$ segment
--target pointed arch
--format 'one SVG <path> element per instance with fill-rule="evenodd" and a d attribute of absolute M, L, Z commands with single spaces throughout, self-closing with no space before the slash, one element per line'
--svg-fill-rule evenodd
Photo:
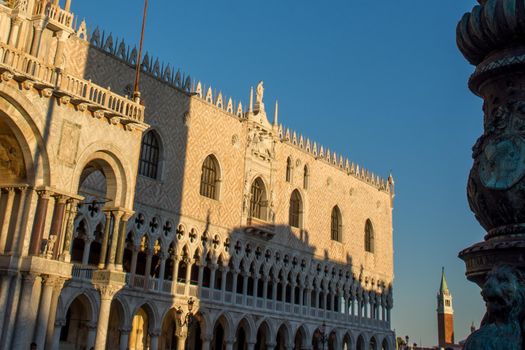
<path fill-rule="evenodd" d="M 296 188 L 292 193 L 290 198 L 289 213 L 289 225 L 298 228 L 302 228 L 303 218 L 303 201 L 301 195 Z"/>
<path fill-rule="evenodd" d="M 286 171 L 286 176 L 285 178 L 286 182 L 291 182 L 292 176 L 292 161 L 291 157 L 289 157 L 287 158 Z"/>
<path fill-rule="evenodd" d="M 364 244 L 366 253 L 367 252 L 374 253 L 375 249 L 374 242 L 374 230 L 373 225 L 370 219 L 367 219 L 365 225 L 365 235 L 364 240 L 365 240 Z"/>
<path fill-rule="evenodd" d="M 220 192 L 220 184 L 221 174 L 219 164 L 217 158 L 213 154 L 209 154 L 205 159 L 202 165 L 201 173 L 200 192 L 201 195 L 208 198 L 218 200 Z"/>
<path fill-rule="evenodd" d="M 339 242 L 342 242 L 342 217 L 341 212 L 338 206 L 337 205 L 332 208 L 331 217 L 331 240 Z"/>
<path fill-rule="evenodd" d="M 250 217 L 259 219 L 264 220 L 268 219 L 267 215 L 268 199 L 266 187 L 261 177 L 257 177 L 252 183 L 251 187 L 250 196 Z"/>
<path fill-rule="evenodd" d="M 308 165 L 309 164 L 305 164 L 304 166 L 303 175 L 303 189 L 308 189 L 309 185 L 310 171 Z"/>
<path fill-rule="evenodd" d="M 145 133 L 142 140 L 141 150 L 139 164 L 139 175 L 141 175 L 153 179 L 159 179 L 160 175 L 162 155 L 162 145 L 160 136 L 156 130 L 151 129 Z"/>

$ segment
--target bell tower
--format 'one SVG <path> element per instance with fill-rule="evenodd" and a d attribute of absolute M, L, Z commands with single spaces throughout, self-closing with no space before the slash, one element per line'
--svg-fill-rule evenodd
<path fill-rule="evenodd" d="M 444 348 L 450 345 L 454 344 L 454 320 L 452 302 L 452 295 L 450 294 L 445 276 L 444 268 L 442 268 L 442 274 L 440 288 L 437 297 L 437 307 L 438 329 L 438 344 L 439 348 Z"/>

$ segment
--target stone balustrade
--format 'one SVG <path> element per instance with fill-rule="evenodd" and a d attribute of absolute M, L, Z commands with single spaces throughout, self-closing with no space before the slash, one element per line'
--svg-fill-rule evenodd
<path fill-rule="evenodd" d="M 46 18 L 50 23 L 68 28 L 73 28 L 73 23 L 74 17 L 73 13 L 59 7 L 59 6 L 46 1 L 40 1 L 36 3 L 34 11 L 34 16 L 42 16 Z"/>
<path fill-rule="evenodd" d="M 103 112 L 103 115 L 110 117 L 118 117 L 125 120 L 142 123 L 144 119 L 144 106 L 129 99 L 113 92 L 108 88 L 104 88 L 90 81 L 73 76 L 68 73 L 45 63 L 30 54 L 14 48 L 4 43 L 0 43 L 0 71 L 3 80 L 13 78 L 27 83 L 23 86 L 30 87 L 36 84 L 40 89 L 51 89 L 53 93 L 61 97 L 66 96 L 81 109 L 84 107 L 94 111 Z"/>

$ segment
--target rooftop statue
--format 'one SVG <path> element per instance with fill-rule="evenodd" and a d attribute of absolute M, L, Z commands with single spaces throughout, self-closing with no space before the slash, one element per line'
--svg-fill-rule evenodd
<path fill-rule="evenodd" d="M 256 102 L 258 105 L 262 105 L 263 104 L 264 90 L 264 82 L 262 81 L 260 81 L 257 86 L 256 91 Z"/>

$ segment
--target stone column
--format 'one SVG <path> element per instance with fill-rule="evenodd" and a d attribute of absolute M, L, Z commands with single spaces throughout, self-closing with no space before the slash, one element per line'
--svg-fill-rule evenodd
<path fill-rule="evenodd" d="M 214 290 L 215 288 L 215 281 L 217 266 L 217 264 L 213 263 L 212 263 L 210 267 L 210 289 Z"/>
<path fill-rule="evenodd" d="M 88 265 L 89 263 L 89 256 L 91 243 L 93 242 L 93 239 L 89 237 L 86 237 L 84 241 L 85 241 L 84 246 L 83 254 L 82 259 L 82 265 Z"/>
<path fill-rule="evenodd" d="M 254 273 L 253 276 L 253 294 L 255 302 L 255 304 L 258 297 L 258 283 L 259 277 L 260 277 L 258 273 Z"/>
<path fill-rule="evenodd" d="M 133 280 L 136 274 L 136 270 L 137 264 L 138 255 L 140 248 L 139 246 L 133 246 L 132 258 L 130 270 L 130 281 L 134 281 Z"/>
<path fill-rule="evenodd" d="M 116 269 L 120 271 L 124 271 L 122 266 L 125 246 L 127 234 L 127 229 L 128 221 L 131 216 L 128 212 L 122 216 L 121 223 L 121 225 L 118 242 L 117 248 L 116 259 Z"/>
<path fill-rule="evenodd" d="M 55 52 L 54 65 L 59 68 L 63 69 L 65 65 L 64 54 L 65 43 L 69 37 L 69 33 L 65 31 L 60 31 L 56 33 L 57 41 L 56 54 Z"/>
<path fill-rule="evenodd" d="M 49 310 L 49 317 L 47 321 L 46 340 L 46 350 L 48 349 L 52 350 L 58 348 L 61 327 L 66 324 L 64 320 L 63 324 L 61 319 L 58 323 L 56 317 L 58 302 L 62 289 L 64 283 L 63 279 L 58 278 L 54 280 L 53 291 L 51 299 Z"/>
<path fill-rule="evenodd" d="M 177 255 L 173 255 L 171 258 L 173 259 L 172 282 L 172 295 L 176 295 L 177 293 L 178 278 L 179 260 Z"/>
<path fill-rule="evenodd" d="M 304 303 L 304 290 L 305 290 L 300 284 L 299 289 L 299 301 L 298 301 L 300 306 L 302 307 Z"/>
<path fill-rule="evenodd" d="M 120 286 L 105 285 L 101 286 L 96 286 L 99 291 L 101 296 L 100 307 L 99 315 L 97 325 L 97 333 L 95 345 L 95 350 L 106 350 L 106 345 L 111 303 L 114 295 L 120 290 Z"/>
<path fill-rule="evenodd" d="M 288 281 L 286 280 L 284 280 L 282 284 L 282 307 L 284 312 L 286 300 L 286 288 Z"/>
<path fill-rule="evenodd" d="M 107 264 L 107 268 L 111 269 L 115 269 L 116 255 L 117 247 L 119 239 L 120 221 L 124 213 L 121 211 L 114 211 L 113 213 L 114 221 L 113 228 L 113 232 L 111 238 L 111 243 L 110 247 L 108 263 Z"/>
<path fill-rule="evenodd" d="M 3 330 L 4 320 L 6 315 L 9 293 L 11 285 L 12 276 L 8 273 L 1 275 L 0 290 L 0 330 Z M 0 333 L 0 341 L 1 339 L 1 331 Z"/>
<path fill-rule="evenodd" d="M 244 272 L 241 272 L 243 277 L 242 295 L 243 297 L 243 304 L 246 305 L 247 301 L 248 283 L 249 274 L 250 273 L 242 271 Z"/>
<path fill-rule="evenodd" d="M 221 299 L 224 304 L 225 301 L 226 286 L 227 278 L 227 268 L 224 266 L 222 266 L 221 269 L 222 278 L 221 281 Z"/>
<path fill-rule="evenodd" d="M 96 334 L 97 328 L 97 324 L 92 322 L 86 325 L 86 326 L 88 330 L 88 334 L 87 338 L 86 349 L 91 349 L 93 346 L 94 348 L 97 332 Z"/>
<path fill-rule="evenodd" d="M 46 191 L 37 191 L 39 196 L 37 210 L 35 217 L 35 223 L 33 228 L 32 237 L 31 241 L 29 255 L 40 255 L 41 251 L 43 235 L 46 223 L 47 214 L 49 201 L 50 197 L 50 192 Z"/>
<path fill-rule="evenodd" d="M 268 280 L 269 280 L 267 276 L 262 276 L 263 280 L 263 299 L 267 299 L 268 284 Z"/>
<path fill-rule="evenodd" d="M 185 345 L 187 337 L 187 334 L 185 333 L 183 334 L 179 334 L 177 337 L 177 350 L 185 350 Z M 206 349 L 204 346 L 203 349 Z"/>
<path fill-rule="evenodd" d="M 122 328 L 121 330 L 120 328 L 120 341 L 119 350 L 128 350 L 129 342 L 129 338 L 131 330 L 131 329 L 126 328 Z"/>
<path fill-rule="evenodd" d="M 99 269 L 104 269 L 106 265 L 106 259 L 108 247 L 109 236 L 111 225 L 111 211 L 107 210 L 109 211 L 105 211 L 105 226 L 103 240 L 102 240 L 100 256 Z"/>
<path fill-rule="evenodd" d="M 37 276 L 33 274 L 23 274 L 23 282 L 19 305 L 16 317 L 16 323 L 13 338 L 12 349 L 19 349 L 21 350 L 29 348 L 31 341 L 31 337 L 26 335 L 34 333 L 34 319 L 31 319 L 31 305 L 32 307 L 31 299 L 35 281 Z"/>
<path fill-rule="evenodd" d="M 314 292 L 314 306 L 312 306 L 316 309 L 320 308 L 319 307 L 319 289 L 316 289 Z"/>
<path fill-rule="evenodd" d="M 238 275 L 240 271 L 236 269 L 234 269 L 233 276 L 233 286 L 232 290 L 233 294 L 233 298 L 232 299 L 233 303 L 235 303 L 237 290 L 238 276 Z"/>
<path fill-rule="evenodd" d="M 50 315 L 50 309 L 52 301 L 53 293 L 55 286 L 57 282 L 56 278 L 51 276 L 43 275 L 42 278 L 42 290 L 41 297 L 38 310 L 38 314 L 35 333 L 34 339 L 35 343 L 41 346 L 45 344 L 48 322 Z"/>
<path fill-rule="evenodd" d="M 296 284 L 295 282 L 291 284 L 291 293 L 290 304 L 293 305 L 295 304 L 295 292 Z"/>
<path fill-rule="evenodd" d="M 48 339 L 49 345 L 46 346 L 46 350 L 54 350 L 59 348 L 60 338 L 60 334 L 62 329 L 66 324 L 65 320 L 58 320 L 53 324 L 55 325 L 48 325 L 48 327 L 52 328 L 51 335 L 51 339 Z"/>
<path fill-rule="evenodd" d="M 274 302 L 274 308 L 276 308 L 277 302 L 277 296 L 278 280 L 276 277 L 273 281 L 272 286 L 272 299 Z"/>
<path fill-rule="evenodd" d="M 158 340 L 160 335 L 160 331 L 149 332 L 150 340 L 150 350 L 158 350 Z"/>
<path fill-rule="evenodd" d="M 247 350 L 254 350 L 255 348 L 256 343 L 252 343 L 248 342 L 246 343 L 247 347 Z"/>
<path fill-rule="evenodd" d="M 306 288 L 306 304 L 308 311 L 311 307 L 311 295 L 312 290 L 308 285 Z"/>
<path fill-rule="evenodd" d="M 70 11 L 71 1 L 72 0 L 66 0 L 64 8 L 65 11 L 68 12 Z"/>
<path fill-rule="evenodd" d="M 61 236 L 63 224 L 64 220 L 65 210 L 67 199 L 66 197 L 58 194 L 55 198 L 55 204 L 53 214 L 52 222 L 51 224 L 50 235 L 55 235 L 56 239 L 55 243 L 53 247 L 53 258 L 56 258 L 60 252 L 59 247 L 62 246 L 63 240 Z"/>
<path fill-rule="evenodd" d="M 199 268 L 198 275 L 198 286 L 201 287 L 203 283 L 203 276 L 204 268 L 203 263 L 199 262 L 197 263 Z"/>
<path fill-rule="evenodd" d="M 191 261 L 188 259 L 185 278 L 186 278 L 185 283 L 185 295 L 187 295 L 189 294 L 189 290 L 191 279 L 191 271 L 193 264 L 190 264 Z"/>
<path fill-rule="evenodd" d="M 18 209 L 17 213 L 17 217 L 14 229 L 14 235 L 11 241 L 10 247 L 5 246 L 5 252 L 19 257 L 22 251 L 22 246 L 21 242 L 25 239 L 25 229 L 26 221 L 28 221 L 27 212 L 31 204 L 32 190 L 25 186 L 21 186 L 18 188 L 19 196 Z"/>
<path fill-rule="evenodd" d="M 211 343 L 212 339 L 208 337 L 206 337 L 201 339 L 202 341 L 202 349 L 211 349 Z M 248 346 L 248 350 L 254 350 L 252 349 L 254 348 L 250 349 Z"/>
<path fill-rule="evenodd" d="M 76 217 L 78 209 L 78 205 L 79 199 L 69 199 L 69 207 L 66 225 L 65 235 L 63 247 L 61 255 L 61 260 L 67 262 L 71 262 L 71 254 L 70 256 L 71 247 L 74 231 L 74 221 Z"/>
<path fill-rule="evenodd" d="M 10 46 L 17 48 L 19 33 L 20 26 L 22 22 L 22 20 L 20 17 L 16 17 L 11 19 L 11 27 L 9 35 L 8 44 Z"/>
<path fill-rule="evenodd" d="M 233 350 L 234 340 L 226 340 L 225 343 L 225 350 Z M 269 347 L 268 350 L 270 350 Z"/>
<path fill-rule="evenodd" d="M 160 265 L 159 276 L 158 278 L 159 282 L 158 290 L 162 292 L 163 290 L 164 279 L 165 273 L 165 265 L 167 257 L 167 256 L 165 253 L 161 252 L 159 257 L 161 261 Z"/>
<path fill-rule="evenodd" d="M 30 50 L 32 56 L 38 57 L 40 46 L 43 31 L 44 27 L 44 23 L 40 22 L 34 24 L 34 36 L 31 48 L 31 52 Z"/>
<path fill-rule="evenodd" d="M 153 250 L 148 247 L 146 252 L 147 254 L 145 270 L 145 276 L 144 289 L 149 289 L 149 283 L 151 275 L 151 268 L 152 262 Z"/>
<path fill-rule="evenodd" d="M 7 196 L 5 208 L 3 215 L 2 225 L 0 229 L 0 252 L 4 253 L 5 249 L 8 235 L 13 212 L 13 204 L 15 196 L 15 188 L 11 187 L 3 189 L 7 192 Z"/>

